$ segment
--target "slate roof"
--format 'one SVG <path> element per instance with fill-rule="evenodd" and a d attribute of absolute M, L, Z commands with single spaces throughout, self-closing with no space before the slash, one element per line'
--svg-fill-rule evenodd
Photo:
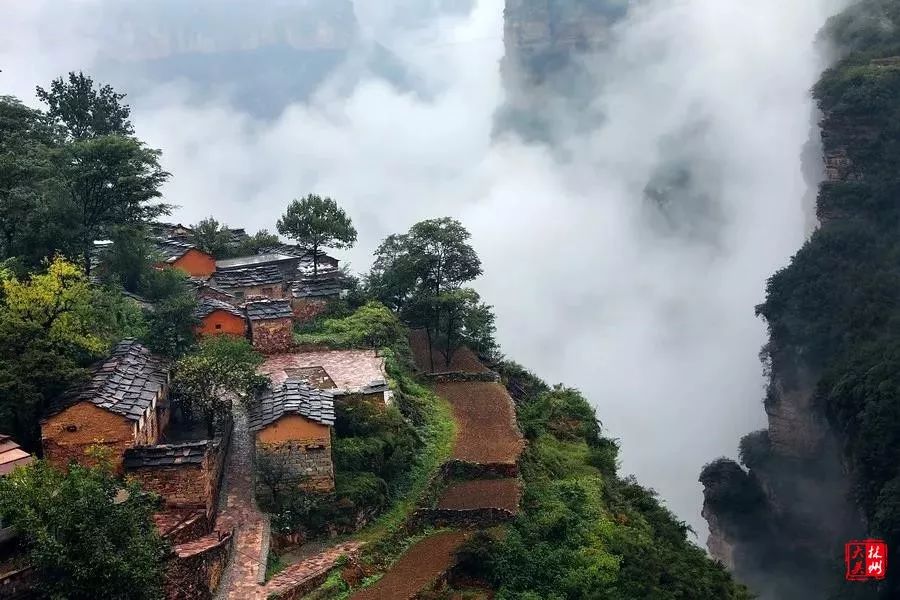
<path fill-rule="evenodd" d="M 17 443 L 13 441 L 9 435 L 0 434 L 0 475 L 5 475 L 12 471 L 15 467 L 27 465 L 34 460 L 33 456 L 21 449 Z"/>
<path fill-rule="evenodd" d="M 162 239 L 154 240 L 154 244 L 158 252 L 162 254 L 164 263 L 173 263 L 179 259 L 192 249 L 197 249 L 195 245 L 173 238 Z"/>
<path fill-rule="evenodd" d="M 126 449 L 124 459 L 124 465 L 126 469 L 180 465 L 187 464 L 202 464 L 207 451 L 208 440 L 195 442 L 136 447 Z"/>
<path fill-rule="evenodd" d="M 108 359 L 93 366 L 88 380 L 64 393 L 52 406 L 50 414 L 57 413 L 78 402 L 88 401 L 103 409 L 122 415 L 131 420 L 138 421 L 153 401 L 161 389 L 167 384 L 172 363 L 167 359 L 153 354 L 145 347 L 133 339 L 125 339 L 117 345 Z"/>
<path fill-rule="evenodd" d="M 293 313 L 290 301 L 278 299 L 269 299 L 249 302 L 245 304 L 245 308 L 248 318 L 252 321 L 268 320 L 286 318 L 293 318 Z"/>
<path fill-rule="evenodd" d="M 343 288 L 343 280 L 341 272 L 336 270 L 331 270 L 324 272 L 320 271 L 317 277 L 311 275 L 301 277 L 301 279 L 294 283 L 292 287 L 292 296 L 296 298 L 325 297 L 330 297 L 339 296 Z"/>
<path fill-rule="evenodd" d="M 241 318 L 246 318 L 245 313 L 235 306 L 227 302 L 212 298 L 200 298 L 195 314 L 198 319 L 202 319 L 210 315 L 216 311 L 220 310 Z"/>
<path fill-rule="evenodd" d="M 284 282 L 284 275 L 278 267 L 273 265 L 264 265 L 251 268 L 223 271 L 217 270 L 213 277 L 214 284 L 226 289 L 242 288 L 276 284 Z"/>
<path fill-rule="evenodd" d="M 245 268 L 262 265 L 270 265 L 290 261 L 294 261 L 298 258 L 294 255 L 275 253 L 267 253 L 229 259 L 225 259 L 216 261 L 216 270 L 226 271 Z"/>
<path fill-rule="evenodd" d="M 304 381 L 299 379 L 287 379 L 280 387 L 267 389 L 257 397 L 257 402 L 253 404 L 248 412 L 248 423 L 251 431 L 259 431 L 285 415 L 296 414 L 311 420 L 329 426 L 333 426 L 335 419 L 333 400 L 331 392 L 314 388 Z"/>

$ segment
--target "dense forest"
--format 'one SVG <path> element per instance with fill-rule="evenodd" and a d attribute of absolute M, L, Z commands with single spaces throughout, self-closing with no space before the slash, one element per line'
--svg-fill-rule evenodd
<path fill-rule="evenodd" d="M 771 381 L 765 403 L 770 428 L 746 436 L 740 443 L 741 460 L 750 473 L 724 458 L 707 465 L 700 479 L 706 487 L 706 514 L 717 537 L 732 549 L 737 574 L 756 589 L 770 592 L 773 597 L 894 598 L 900 596 L 900 575 L 889 569 L 886 582 L 843 585 L 843 543 L 853 538 L 883 538 L 891 548 L 900 543 L 900 409 L 897 371 L 900 354 L 900 316 L 898 268 L 900 221 L 897 205 L 900 188 L 900 6 L 888 0 L 863 0 L 829 22 L 822 36 L 839 51 L 840 61 L 822 75 L 813 92 L 823 115 L 822 131 L 827 177 L 818 190 L 817 210 L 820 226 L 787 266 L 770 278 L 765 301 L 756 310 L 768 323 L 769 341 L 761 353 Z"/>

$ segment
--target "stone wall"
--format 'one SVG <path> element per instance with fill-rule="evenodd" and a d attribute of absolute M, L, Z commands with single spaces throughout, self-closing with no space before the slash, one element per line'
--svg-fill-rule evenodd
<path fill-rule="evenodd" d="M 292 301 L 292 307 L 296 321 L 300 323 L 304 323 L 310 321 L 324 312 L 328 304 L 328 300 L 323 298 L 294 298 Z"/>
<path fill-rule="evenodd" d="M 166 600 L 211 600 L 214 596 L 228 562 L 232 549 L 233 536 L 231 532 L 223 533 L 216 532 L 194 541 L 175 546 L 172 557 L 166 567 Z"/>
<path fill-rule="evenodd" d="M 275 319 L 251 322 L 251 331 L 252 343 L 255 348 L 261 352 L 268 353 L 286 352 L 293 346 L 293 321 L 290 317 L 281 319 Z"/>
<path fill-rule="evenodd" d="M 34 571 L 30 566 L 25 568 L 9 572 L 0 577 L 0 600 L 22 600 L 35 597 L 34 591 L 35 579 Z"/>
<path fill-rule="evenodd" d="M 265 443 L 257 440 L 256 447 L 257 462 L 263 460 L 268 461 L 272 469 L 283 471 L 284 483 L 288 485 L 298 485 L 304 489 L 320 491 L 330 491 L 334 489 L 334 474 L 330 443 L 311 443 L 306 440 L 298 440 L 284 441 L 277 443 Z"/>

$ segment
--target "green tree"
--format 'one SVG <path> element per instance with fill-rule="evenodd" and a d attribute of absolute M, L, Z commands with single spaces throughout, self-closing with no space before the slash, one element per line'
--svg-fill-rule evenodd
<path fill-rule="evenodd" d="M 280 239 L 277 235 L 272 233 L 265 229 L 261 229 L 255 234 L 244 239 L 239 242 L 237 247 L 234 251 L 235 256 L 249 256 L 258 254 L 263 249 L 269 247 L 276 246 L 281 243 Z"/>
<path fill-rule="evenodd" d="M 197 349 L 179 360 L 176 366 L 173 386 L 179 400 L 188 413 L 203 418 L 210 436 L 214 435 L 216 425 L 229 415 L 232 409 L 232 398 L 236 397 L 245 402 L 250 400 L 254 390 L 265 384 L 266 378 L 257 375 L 256 369 L 264 362 L 263 357 L 255 351 L 247 340 L 230 336 L 211 336 L 202 340 Z"/>
<path fill-rule="evenodd" d="M 63 126 L 70 137 L 77 140 L 110 135 L 131 136 L 134 132 L 130 119 L 130 106 L 121 103 L 126 94 L 118 93 L 109 85 L 95 85 L 92 78 L 81 73 L 70 72 L 66 79 L 60 77 L 52 81 L 49 90 L 39 87 L 35 88 L 37 97 L 48 106 L 48 117 Z"/>
<path fill-rule="evenodd" d="M 100 252 L 101 268 L 103 278 L 122 286 L 127 291 L 137 293 L 153 267 L 151 259 L 154 249 L 144 227 L 138 226 L 117 226 L 111 228 L 110 240 L 111 244 Z"/>
<path fill-rule="evenodd" d="M 210 216 L 191 226 L 193 231 L 193 243 L 201 250 L 217 258 L 222 258 L 232 253 L 233 237 L 231 232 L 226 225 L 222 224 L 213 217 Z"/>
<path fill-rule="evenodd" d="M 357 232 L 345 211 L 332 199 L 310 194 L 306 198 L 293 200 L 277 223 L 279 233 L 295 240 L 309 249 L 313 258 L 314 276 L 318 275 L 318 253 L 321 248 L 351 248 L 357 240 Z"/>
<path fill-rule="evenodd" d="M 481 302 L 479 294 L 471 288 L 464 287 L 445 291 L 433 298 L 432 313 L 436 320 L 433 324 L 434 332 L 431 336 L 444 355 L 446 366 L 450 366 L 455 350 L 463 344 L 482 354 L 495 354 L 496 344 L 493 337 L 494 327 L 494 318 L 491 307 Z"/>
<path fill-rule="evenodd" d="M 181 356 L 196 345 L 196 336 L 195 329 L 199 323 L 196 316 L 197 304 L 196 298 L 191 293 L 177 293 L 171 296 L 165 297 L 154 304 L 153 309 L 147 316 L 147 332 L 142 341 L 154 352 L 173 358 Z"/>
<path fill-rule="evenodd" d="M 107 136 L 71 142 L 63 150 L 63 166 L 62 170 L 63 192 L 75 215 L 80 252 L 84 259 L 84 270 L 89 276 L 94 240 L 109 238 L 115 227 L 123 225 L 139 225 L 171 211 L 171 206 L 153 201 L 161 196 L 159 189 L 170 175 L 159 166 L 160 151 L 146 148 L 139 140 L 119 136 Z"/>
<path fill-rule="evenodd" d="M 21 280 L 7 274 L 0 287 L 0 421 L 4 430 L 13 433 L 27 447 L 34 449 L 39 445 L 38 420 L 50 401 L 84 374 L 83 367 L 99 357 L 117 337 L 115 316 L 110 312 L 98 313 L 102 303 L 98 298 L 99 290 L 92 289 L 78 267 L 61 259 L 57 259 L 48 265 L 46 271 Z"/>
<path fill-rule="evenodd" d="M 32 564 L 37 571 L 39 588 L 47 597 L 74 600 L 155 600 L 163 598 L 163 567 L 168 545 L 159 535 L 152 520 L 156 502 L 142 492 L 136 483 L 120 483 L 105 466 L 86 468 L 73 463 L 66 474 L 39 461 L 24 468 L 17 469 L 0 480 L 0 511 L 6 524 L 12 525 L 21 533 Z"/>

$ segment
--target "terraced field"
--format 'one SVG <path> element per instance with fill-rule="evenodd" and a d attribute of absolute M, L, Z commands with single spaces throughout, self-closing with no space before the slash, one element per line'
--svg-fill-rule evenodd
<path fill-rule="evenodd" d="M 449 382 L 436 384 L 435 389 L 436 393 L 450 401 L 458 427 L 458 435 L 452 456 L 456 460 L 484 465 L 508 465 L 515 464 L 524 447 L 524 441 L 515 424 L 515 414 L 512 400 L 502 384 L 489 382 Z"/>
<path fill-rule="evenodd" d="M 495 508 L 508 511 L 513 514 L 517 514 L 521 493 L 521 487 L 517 479 L 510 478 L 502 479 L 482 479 L 462 482 L 451 485 L 442 494 L 437 504 L 437 509 L 454 510 L 475 510 L 489 508 Z"/>

